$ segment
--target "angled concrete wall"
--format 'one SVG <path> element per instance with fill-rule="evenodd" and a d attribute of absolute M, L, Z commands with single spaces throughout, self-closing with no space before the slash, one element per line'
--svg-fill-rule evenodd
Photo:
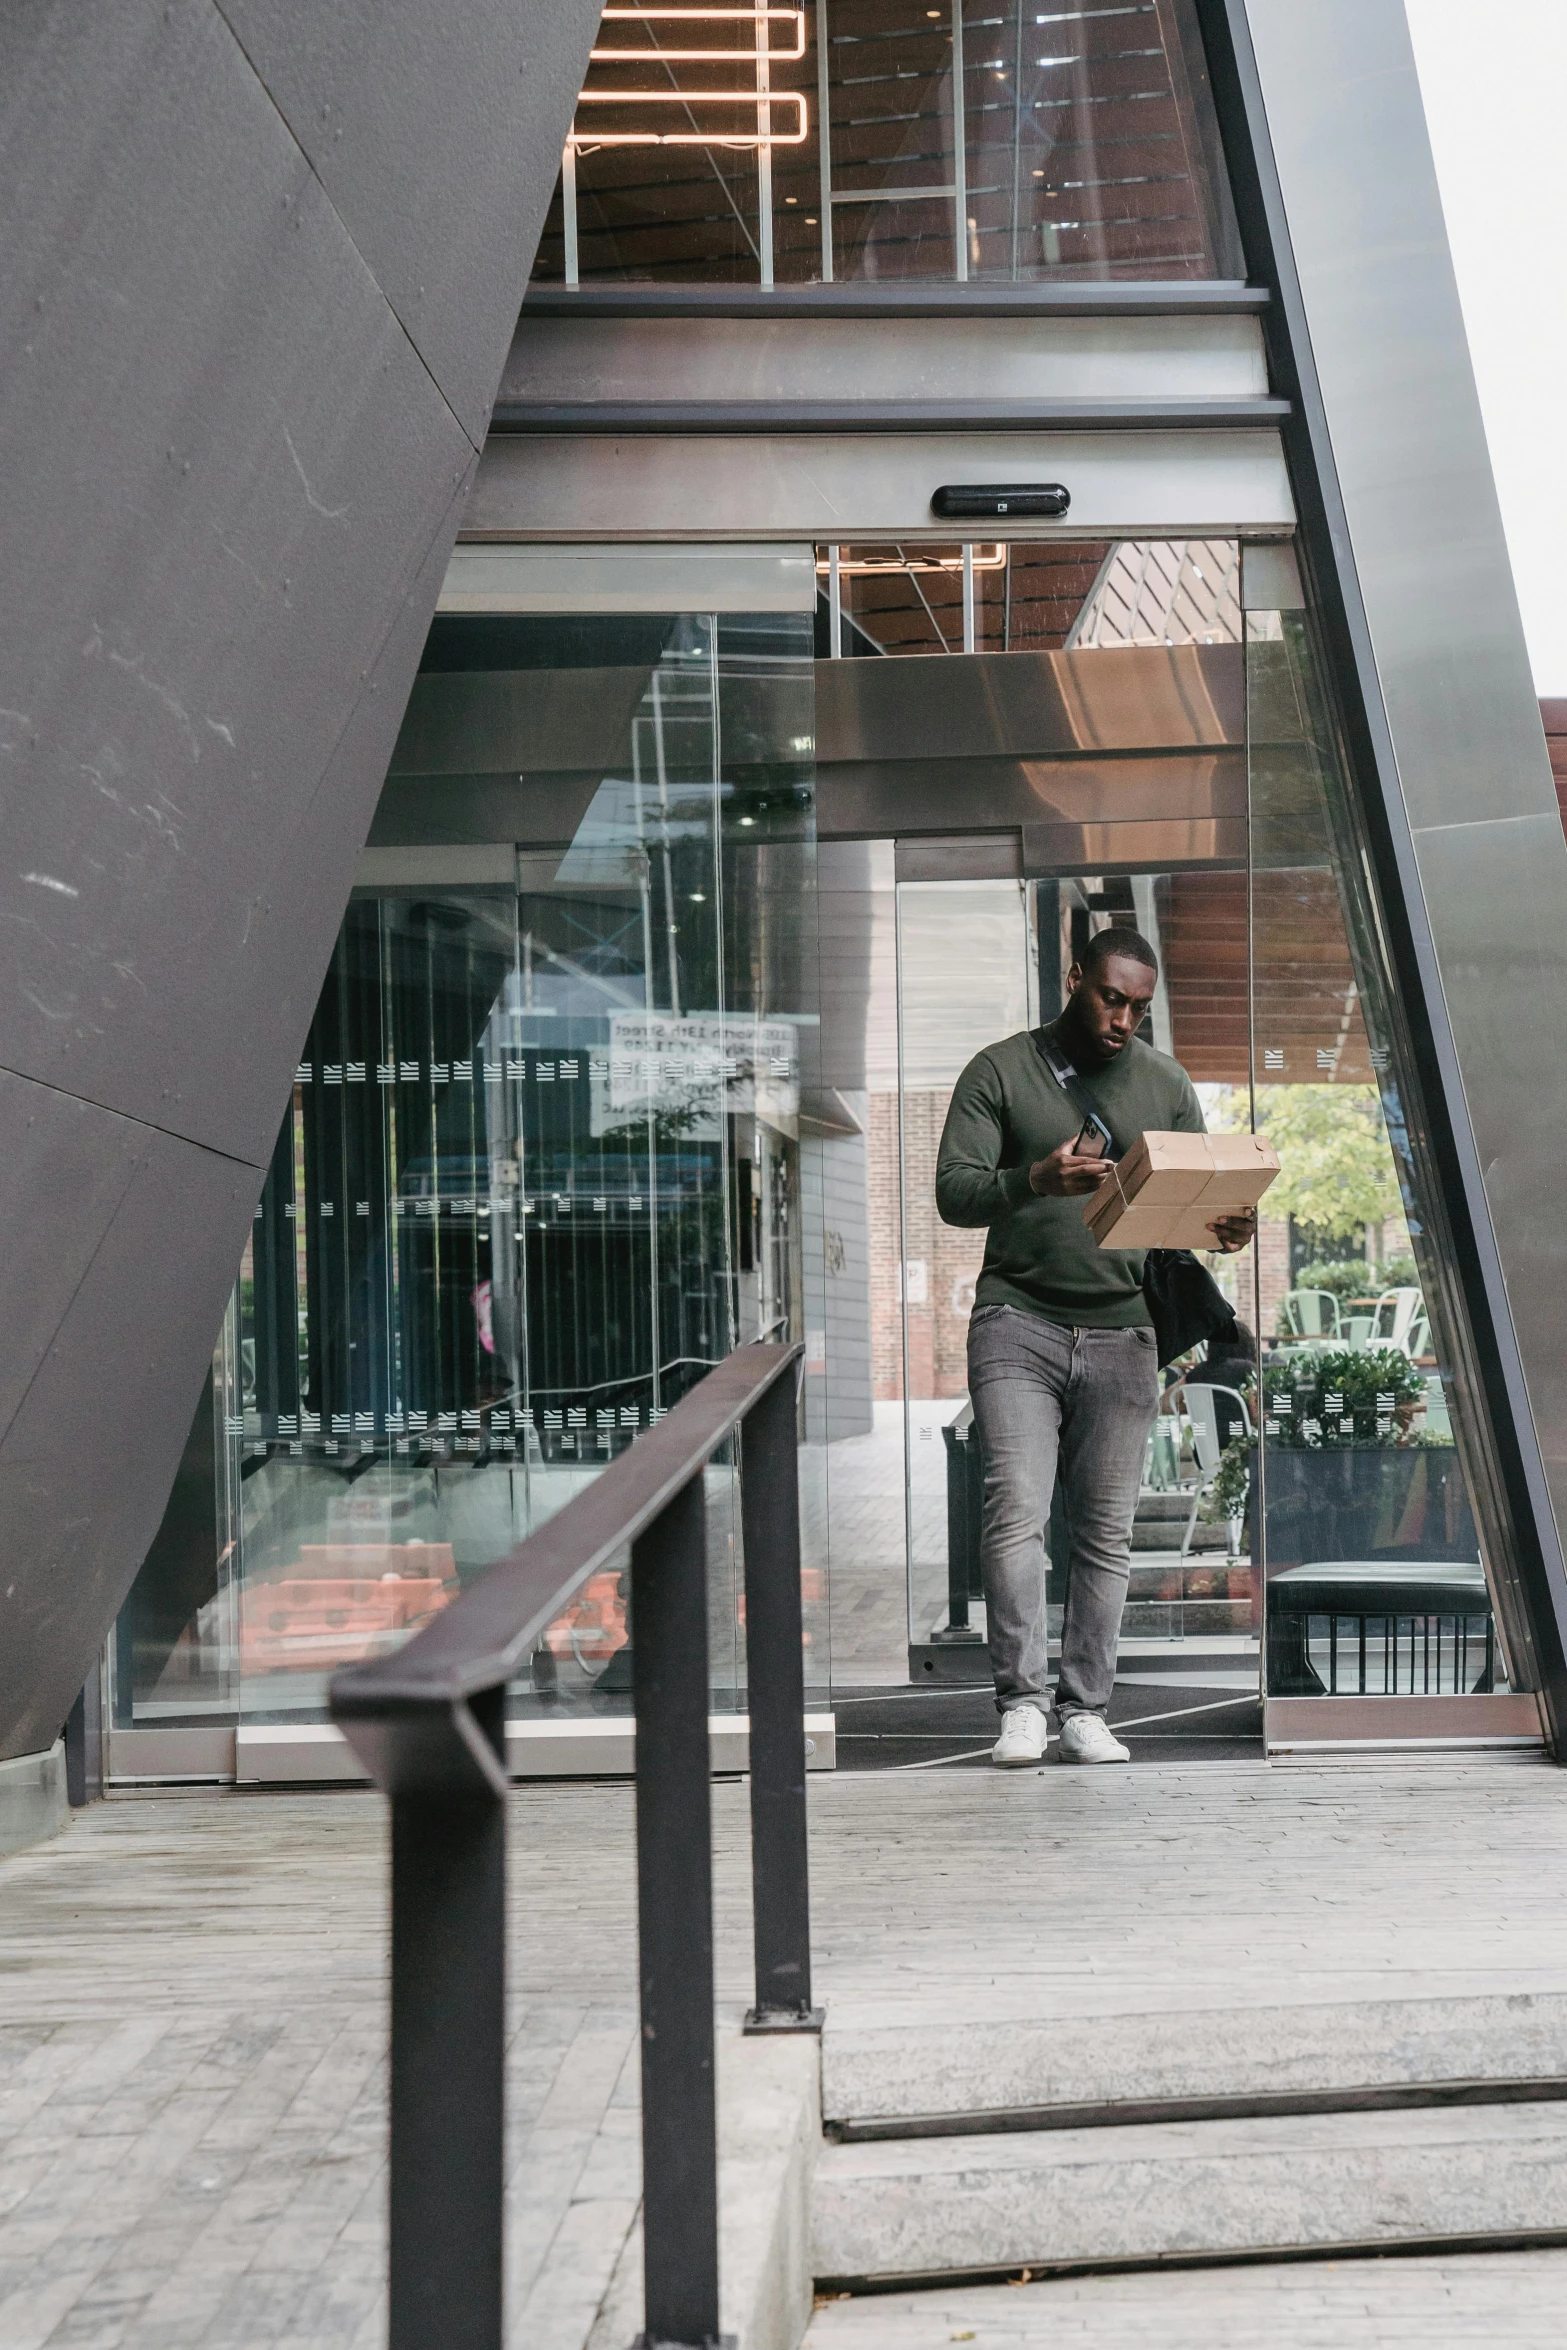
<path fill-rule="evenodd" d="M 49 1747 L 159 1522 L 471 479 L 598 15 L 597 0 L 134 0 L 12 0 L 0 13 L 0 906 L 0 1757 Z"/>

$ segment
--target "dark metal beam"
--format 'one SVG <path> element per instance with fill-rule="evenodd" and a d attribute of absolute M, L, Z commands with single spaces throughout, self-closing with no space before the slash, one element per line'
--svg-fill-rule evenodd
<path fill-rule="evenodd" d="M 718 2340 L 718 2226 L 705 1495 L 699 1472 L 632 1546 L 630 1623 L 637 1746 L 636 1805 L 641 2027 L 645 2343 L 695 2349 Z"/>
<path fill-rule="evenodd" d="M 1289 415 L 1289 402 L 1273 397 L 1163 399 L 1077 398 L 991 400 L 977 397 L 961 400 L 775 400 L 531 403 L 497 402 L 490 427 L 494 434 L 594 434 L 618 437 L 672 435 L 742 435 L 754 433 L 846 434 L 984 433 L 998 431 L 1218 431 L 1250 426 L 1277 428 Z"/>
<path fill-rule="evenodd" d="M 1010 285 L 815 285 L 775 289 L 728 286 L 589 285 L 573 289 L 549 285 L 531 286 L 521 315 L 611 318 L 740 318 L 763 319 L 998 317 L 1119 317 L 1259 314 L 1270 299 L 1267 288 L 1232 282 L 1117 282 Z"/>
<path fill-rule="evenodd" d="M 806 1768 L 797 1442 L 797 1404 L 794 1381 L 779 1379 L 748 1416 L 742 1427 L 742 1492 L 756 1997 L 746 2029 L 820 2029 L 823 2014 L 811 2004 Z"/>

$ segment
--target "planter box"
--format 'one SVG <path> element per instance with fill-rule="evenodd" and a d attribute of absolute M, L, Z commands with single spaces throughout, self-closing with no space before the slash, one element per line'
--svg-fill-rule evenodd
<path fill-rule="evenodd" d="M 1269 1575 L 1287 1566 L 1343 1560 L 1478 1560 L 1480 1550 L 1473 1516 L 1455 1448 L 1450 1446 L 1298 1448 L 1269 1443 L 1266 1461 L 1266 1564 Z"/>

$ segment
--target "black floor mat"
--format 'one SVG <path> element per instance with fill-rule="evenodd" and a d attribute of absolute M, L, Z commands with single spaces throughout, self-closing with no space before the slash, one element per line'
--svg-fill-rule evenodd
<path fill-rule="evenodd" d="M 834 1691 L 838 1770 L 986 1767 L 1000 1721 L 989 1692 L 911 1687 Z M 1108 1720 L 1137 1760 L 1258 1759 L 1262 1752 L 1262 1707 L 1256 1695 L 1227 1686 L 1122 1684 L 1114 1690 Z"/>

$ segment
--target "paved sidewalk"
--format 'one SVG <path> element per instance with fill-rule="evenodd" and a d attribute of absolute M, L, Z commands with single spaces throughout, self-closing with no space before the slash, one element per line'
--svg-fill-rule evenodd
<path fill-rule="evenodd" d="M 187 1792 L 114 1799 L 77 1818 L 56 1842 L 0 1864 L 0 2350 L 333 2350 L 382 2340 L 386 1816 L 370 1793 L 257 1794 Z M 1546 1765 L 1394 1761 L 1373 1769 L 1198 1765 L 1095 1772 L 875 1774 L 811 1782 L 818 1980 L 835 2032 L 926 2018 L 1097 2015 L 1255 2003 L 1567 1988 L 1567 1781 Z M 519 1789 L 512 1806 L 510 2335 L 530 2350 L 582 2350 L 635 2211 L 638 2173 L 631 1789 L 578 1783 Z M 715 1787 L 720 2003 L 733 2020 L 749 1993 L 746 1789 Z M 1499 2254 L 1482 2263 L 1502 2339 L 1548 2270 Z M 1166 2288 L 1240 2310 L 1261 2271 L 1205 2271 Z M 1041 2307 L 1099 2307 L 1081 2281 L 1042 2289 Z M 1204 2339 L 1251 2344 L 1268 2330 L 1256 2325 Z M 1404 2263 L 1375 2265 L 1396 2297 Z"/>

